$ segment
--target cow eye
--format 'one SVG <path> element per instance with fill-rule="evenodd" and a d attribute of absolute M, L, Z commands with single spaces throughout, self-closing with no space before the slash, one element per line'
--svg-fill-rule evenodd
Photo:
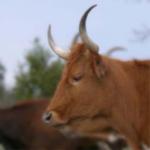
<path fill-rule="evenodd" d="M 74 74 L 70 77 L 69 82 L 73 85 L 75 85 L 80 82 L 83 77 L 83 74 L 81 73 L 77 73 L 79 74 Z"/>
<path fill-rule="evenodd" d="M 76 82 L 81 80 L 82 76 L 74 76 L 73 78 L 74 82 L 75 80 Z"/>

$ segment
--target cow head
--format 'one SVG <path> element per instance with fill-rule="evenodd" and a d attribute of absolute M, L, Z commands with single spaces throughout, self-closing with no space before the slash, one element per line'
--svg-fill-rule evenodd
<path fill-rule="evenodd" d="M 69 52 L 64 51 L 55 44 L 51 34 L 50 26 L 49 28 L 48 35 L 49 43 L 52 49 L 61 57 L 66 60 L 66 65 L 65 65 L 61 79 L 58 85 L 53 98 L 44 115 L 44 120 L 54 126 L 60 128 L 65 127 L 69 127 L 69 129 L 72 129 L 81 133 L 86 133 L 95 132 L 99 131 L 101 125 L 101 130 L 108 129 L 110 126 L 108 120 L 111 118 L 114 101 L 113 101 L 115 93 L 110 90 L 117 88 L 115 82 L 116 80 L 113 74 L 112 68 L 113 64 L 111 63 L 111 68 L 110 65 L 109 58 L 102 56 L 98 53 L 99 48 L 88 36 L 86 32 L 86 19 L 89 12 L 96 6 L 94 5 L 88 9 L 82 17 L 80 22 L 79 31 L 82 42 L 74 44 Z"/>

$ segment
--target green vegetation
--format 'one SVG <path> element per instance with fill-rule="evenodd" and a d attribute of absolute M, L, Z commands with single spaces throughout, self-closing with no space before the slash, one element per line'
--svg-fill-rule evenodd
<path fill-rule="evenodd" d="M 50 53 L 50 50 L 41 45 L 40 40 L 37 38 L 36 38 L 33 43 L 33 47 L 31 48 L 25 57 L 25 64 L 23 64 L 19 65 L 19 70 L 16 76 L 16 84 L 14 88 L 13 87 L 13 92 L 16 99 L 25 99 L 40 98 L 51 97 L 53 94 L 60 76 L 62 68 L 62 62 L 58 59 L 54 58 Z"/>
<path fill-rule="evenodd" d="M 5 69 L 2 63 L 0 63 L 0 99 L 3 100 L 4 99 L 5 91 L 4 78 L 5 73 Z"/>

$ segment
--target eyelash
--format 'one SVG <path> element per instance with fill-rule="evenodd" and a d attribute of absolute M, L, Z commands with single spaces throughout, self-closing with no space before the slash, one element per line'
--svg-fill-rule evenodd
<path fill-rule="evenodd" d="M 81 74 L 80 76 L 74 76 L 72 79 L 76 82 L 80 81 L 82 78 Z"/>

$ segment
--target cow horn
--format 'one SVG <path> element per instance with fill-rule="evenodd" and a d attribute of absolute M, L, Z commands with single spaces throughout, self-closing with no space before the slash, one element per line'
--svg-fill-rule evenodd
<path fill-rule="evenodd" d="M 122 51 L 126 50 L 126 48 L 121 46 L 116 46 L 114 47 L 113 47 L 109 49 L 108 50 L 105 54 L 105 55 L 109 56 L 113 55 L 111 54 L 117 51 Z"/>
<path fill-rule="evenodd" d="M 79 33 L 76 33 L 72 40 L 71 44 L 71 48 L 73 46 L 79 41 L 80 35 Z"/>
<path fill-rule="evenodd" d="M 79 30 L 81 38 L 87 47 L 88 48 L 92 51 L 96 52 L 97 54 L 99 49 L 99 48 L 97 44 L 96 44 L 91 40 L 87 34 L 86 29 L 86 20 L 89 13 L 93 8 L 97 6 L 98 5 L 94 5 L 92 6 L 86 10 L 86 11 L 81 18 L 80 25 L 79 26 Z"/>
<path fill-rule="evenodd" d="M 51 48 L 57 55 L 66 60 L 67 58 L 68 60 L 69 53 L 64 51 L 64 50 L 57 46 L 54 41 L 51 33 L 51 27 L 49 24 L 48 33 L 48 41 L 49 45 Z"/>

